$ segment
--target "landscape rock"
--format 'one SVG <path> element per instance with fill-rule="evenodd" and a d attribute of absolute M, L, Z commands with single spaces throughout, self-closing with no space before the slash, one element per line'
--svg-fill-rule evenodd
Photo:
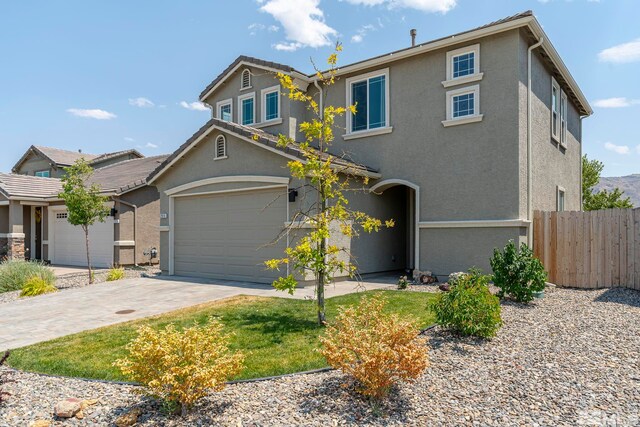
<path fill-rule="evenodd" d="M 51 421 L 49 420 L 37 420 L 28 425 L 31 427 L 50 427 L 51 425 Z"/>
<path fill-rule="evenodd" d="M 140 408 L 136 408 L 120 416 L 116 419 L 115 424 L 118 427 L 129 427 L 134 425 L 137 423 L 138 419 L 142 413 L 142 411 Z"/>
<path fill-rule="evenodd" d="M 82 408 L 82 400 L 75 398 L 68 398 L 56 403 L 54 409 L 54 413 L 56 417 L 63 418 L 71 418 L 75 416 Z"/>

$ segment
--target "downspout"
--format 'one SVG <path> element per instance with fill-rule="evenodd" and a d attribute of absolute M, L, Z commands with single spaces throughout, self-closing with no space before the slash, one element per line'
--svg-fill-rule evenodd
<path fill-rule="evenodd" d="M 133 233 L 134 243 L 135 241 L 134 250 L 134 256 L 133 254 L 134 265 L 138 266 L 137 259 L 137 250 L 138 246 L 137 231 L 137 211 L 138 207 L 134 204 L 121 200 L 123 199 L 117 198 L 118 202 L 126 206 L 132 207 L 134 211 Z"/>
<path fill-rule="evenodd" d="M 533 154 L 532 143 L 532 51 L 542 45 L 544 39 L 540 38 L 538 42 L 528 48 L 528 70 L 527 121 L 527 215 L 528 225 L 527 240 L 529 248 L 533 248 L 533 197 L 532 193 L 533 181 L 533 176 L 532 167 L 533 163 L 532 158 Z"/>

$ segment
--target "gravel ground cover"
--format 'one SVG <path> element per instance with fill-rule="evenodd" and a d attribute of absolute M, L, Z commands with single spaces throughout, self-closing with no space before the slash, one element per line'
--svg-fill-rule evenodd
<path fill-rule="evenodd" d="M 55 285 L 60 291 L 88 286 L 90 285 L 88 281 L 88 274 L 84 272 L 80 273 L 73 273 L 57 277 Z M 126 268 L 125 271 L 125 279 L 142 277 L 144 275 L 156 275 L 160 274 L 160 270 L 154 266 L 152 267 Z M 20 298 L 20 291 L 11 291 L 13 292 L 0 293 L 0 304 L 14 301 Z M 108 274 L 108 270 L 100 270 L 94 273 L 94 284 L 105 282 Z"/>
<path fill-rule="evenodd" d="M 204 399 L 186 419 L 164 415 L 157 404 L 136 394 L 136 387 L 48 377 L 13 371 L 14 382 L 6 387 L 12 395 L 0 410 L 0 425 L 27 426 L 35 419 L 52 420 L 52 406 L 62 398 L 99 399 L 97 404 L 86 409 L 82 420 L 54 421 L 54 425 L 111 425 L 117 416 L 134 408 L 140 408 L 142 413 L 136 425 L 152 426 L 282 426 L 393 425 L 440 426 L 464 425 L 501 426 L 639 426 L 640 420 L 640 292 L 622 289 L 588 291 L 550 288 L 545 297 L 528 307 L 506 301 L 503 305 L 504 326 L 493 341 L 458 338 L 436 328 L 426 332 L 430 349 L 431 366 L 417 382 L 399 387 L 384 404 L 375 407 L 353 393 L 353 388 L 339 372 L 295 376 L 261 382 L 231 385 L 222 392 Z"/>

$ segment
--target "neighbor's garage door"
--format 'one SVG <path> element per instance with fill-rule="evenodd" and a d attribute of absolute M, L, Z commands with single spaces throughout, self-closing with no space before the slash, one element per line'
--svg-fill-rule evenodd
<path fill-rule="evenodd" d="M 281 239 L 277 244 L 271 244 L 282 230 L 286 219 L 287 200 L 285 187 L 278 189 L 228 193 L 213 195 L 176 198 L 174 209 L 174 273 L 178 275 L 269 283 L 283 273 L 266 270 L 263 263 L 266 259 L 281 258 L 286 247 L 286 239 Z"/>
<path fill-rule="evenodd" d="M 86 266 L 86 250 L 85 235 L 80 226 L 73 226 L 67 221 L 67 211 L 58 211 L 53 214 L 54 220 L 53 249 L 54 247 L 52 262 L 57 265 Z M 92 266 L 99 267 L 110 267 L 113 263 L 114 241 L 114 226 L 112 217 L 107 217 L 104 223 L 97 223 L 89 228 L 90 251 Z"/>

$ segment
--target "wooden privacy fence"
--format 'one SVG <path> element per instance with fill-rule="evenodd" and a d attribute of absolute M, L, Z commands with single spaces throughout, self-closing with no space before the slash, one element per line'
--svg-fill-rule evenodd
<path fill-rule="evenodd" d="M 556 212 L 536 211 L 534 217 L 534 253 L 543 263 L 549 275 L 549 282 L 562 286 L 584 288 L 596 288 L 623 287 L 640 290 L 640 209 L 611 209 L 586 212 Z"/>

